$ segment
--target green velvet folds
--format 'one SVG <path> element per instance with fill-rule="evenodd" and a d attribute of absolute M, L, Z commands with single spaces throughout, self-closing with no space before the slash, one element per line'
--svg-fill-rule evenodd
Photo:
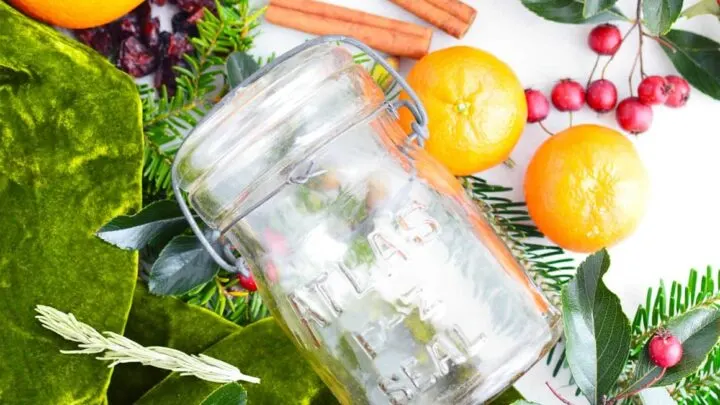
<path fill-rule="evenodd" d="M 60 354 L 59 349 L 72 349 L 75 345 L 42 328 L 34 317 L 34 305 L 45 304 L 75 314 L 78 318 L 100 330 L 122 332 L 130 307 L 137 270 L 136 254 L 107 245 L 94 236 L 94 231 L 114 216 L 139 208 L 141 200 L 142 138 L 140 101 L 133 81 L 91 50 L 49 28 L 24 16 L 0 1 L 0 214 L 0 372 L 0 404 L 103 404 L 112 369 L 90 356 Z"/>

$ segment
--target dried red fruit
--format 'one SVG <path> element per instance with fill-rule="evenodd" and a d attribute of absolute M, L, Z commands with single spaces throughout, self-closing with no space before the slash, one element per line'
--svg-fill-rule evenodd
<path fill-rule="evenodd" d="M 198 14 L 202 15 L 202 10 L 195 13 L 196 14 L 191 14 L 181 11 L 175 14 L 172 19 L 172 28 L 174 32 L 178 32 L 185 33 L 193 37 L 198 35 L 196 23 L 196 20 L 190 20 Z"/>
<path fill-rule="evenodd" d="M 81 30 L 75 30 L 74 32 L 77 38 L 86 45 L 94 49 L 98 52 L 107 57 L 111 57 L 114 52 L 115 46 L 113 37 L 109 29 L 104 26 Z"/>
<path fill-rule="evenodd" d="M 135 77 L 142 77 L 152 72 L 157 67 L 158 61 L 154 54 L 136 37 L 130 37 L 121 42 L 118 65 L 122 70 Z"/>
<path fill-rule="evenodd" d="M 169 41 L 166 49 L 164 53 L 164 57 L 176 62 L 183 60 L 182 55 L 193 50 L 193 47 L 186 33 L 174 33 L 169 37 Z"/>
<path fill-rule="evenodd" d="M 138 19 L 136 15 L 131 13 L 126 15 L 119 20 L 118 29 L 120 40 L 123 40 L 129 37 L 135 37 L 139 35 L 140 29 Z"/>
<path fill-rule="evenodd" d="M 160 43 L 160 38 L 159 34 L 160 22 L 156 16 L 143 23 L 141 32 L 144 43 L 149 47 L 153 49 L 159 49 Z"/>
<path fill-rule="evenodd" d="M 150 0 L 150 2 L 159 6 L 164 6 L 166 4 L 166 0 Z"/>
<path fill-rule="evenodd" d="M 213 11 L 217 8 L 214 0 L 176 0 L 176 3 L 180 9 L 191 14 L 197 12 L 203 8 L 207 8 Z"/>

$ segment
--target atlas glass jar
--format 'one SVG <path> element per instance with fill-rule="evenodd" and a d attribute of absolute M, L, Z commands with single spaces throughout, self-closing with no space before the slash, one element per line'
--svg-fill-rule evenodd
<path fill-rule="evenodd" d="M 397 73 L 362 43 L 343 37 L 321 37 L 283 55 L 227 95 L 190 134 L 178 152 L 172 174 L 177 198 L 196 232 L 209 249 L 213 248 L 188 211 L 183 194 L 216 237 L 232 245 L 210 253 L 227 270 L 245 272 L 248 266 L 272 314 L 342 404 L 478 404 L 490 400 L 517 379 L 555 343 L 560 333 L 559 313 L 540 292 L 476 205 L 469 199 L 456 179 L 422 150 L 427 117 L 417 98 Z M 407 101 L 390 102 L 362 65 L 355 63 L 351 52 L 339 43 L 357 47 L 385 67 L 410 96 Z M 410 137 L 397 124 L 398 108 L 409 108 L 416 118 Z M 231 249 L 240 253 L 243 261 L 231 264 Z"/>

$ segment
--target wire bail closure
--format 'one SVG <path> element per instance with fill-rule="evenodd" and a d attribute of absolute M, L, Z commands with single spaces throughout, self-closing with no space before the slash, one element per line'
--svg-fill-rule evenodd
<path fill-rule="evenodd" d="M 251 75 L 238 86 L 238 88 L 247 87 L 276 66 L 311 47 L 322 44 L 335 42 L 348 44 L 359 49 L 384 68 L 408 95 L 409 99 L 397 100 L 388 104 L 396 117 L 400 108 L 405 107 L 412 113 L 414 120 L 411 124 L 412 133 L 407 138 L 406 145 L 416 142 L 422 148 L 428 137 L 427 124 L 427 114 L 418 96 L 399 73 L 375 51 L 363 43 L 353 38 L 345 36 L 321 36 L 305 42 L 278 57 Z M 222 254 L 218 252 L 207 238 L 192 214 L 180 188 L 177 178 L 177 167 L 179 160 L 176 153 L 171 170 L 172 188 L 178 204 L 192 231 L 215 262 L 223 269 L 232 273 L 238 273 L 244 276 L 250 276 L 250 272 L 244 260 L 235 257 L 230 248 L 226 243 L 223 236 L 228 230 L 255 209 L 278 193 L 282 189 L 279 188 L 240 214 L 221 230 L 214 230 L 212 238 L 222 249 Z M 322 170 L 314 170 L 314 164 L 312 160 L 303 173 L 295 174 L 296 170 L 292 170 L 285 184 L 303 184 L 312 177 L 322 174 Z M 180 150 L 189 136 L 186 136 L 178 150 Z M 407 155 L 406 149 L 402 148 L 403 152 Z"/>

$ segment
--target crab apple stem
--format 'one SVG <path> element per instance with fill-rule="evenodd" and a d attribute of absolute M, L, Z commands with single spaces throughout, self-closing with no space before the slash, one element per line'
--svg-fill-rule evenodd
<path fill-rule="evenodd" d="M 667 369 L 663 368 L 660 374 L 648 383 L 638 389 L 628 392 L 622 393 L 615 397 L 608 400 L 607 404 L 612 405 L 619 401 L 629 397 L 637 394 L 643 390 L 651 387 L 663 378 Z"/>
<path fill-rule="evenodd" d="M 549 135 L 551 136 L 555 135 L 555 134 L 545 127 L 545 126 L 541 120 L 539 123 L 538 121 L 539 126 Z"/>
<path fill-rule="evenodd" d="M 604 66 L 601 73 L 601 79 L 605 79 L 606 72 L 610 64 L 614 59 L 617 52 L 615 54 L 611 55 L 611 56 Z M 621 44 L 622 45 L 632 32 L 637 28 L 639 24 L 638 25 L 637 20 L 626 33 L 622 39 Z"/>
<path fill-rule="evenodd" d="M 555 397 L 563 403 L 563 404 L 568 405 L 574 405 L 570 401 L 566 399 L 560 394 L 551 386 L 549 382 L 546 382 L 546 385 Z"/>
<path fill-rule="evenodd" d="M 633 82 L 633 78 L 640 56 L 640 55 L 639 51 L 636 55 L 635 59 L 633 64 L 629 75 L 629 79 L 630 95 L 634 96 Z"/>
<path fill-rule="evenodd" d="M 588 88 L 589 87 L 591 82 L 598 67 L 600 59 L 600 55 L 598 53 L 598 56 L 597 56 L 593 67 L 589 77 L 587 81 L 586 88 Z"/>
<path fill-rule="evenodd" d="M 568 116 L 569 114 L 569 127 L 572 127 L 573 125 L 573 115 L 572 111 L 569 111 Z"/>

